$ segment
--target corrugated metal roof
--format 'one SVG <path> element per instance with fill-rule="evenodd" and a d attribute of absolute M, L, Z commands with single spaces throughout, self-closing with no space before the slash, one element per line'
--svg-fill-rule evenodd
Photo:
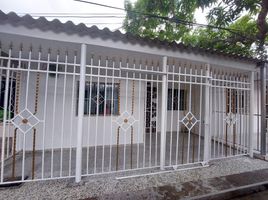
<path fill-rule="evenodd" d="M 157 47 L 159 48 L 176 50 L 190 52 L 198 54 L 216 55 L 236 59 L 245 60 L 253 62 L 258 62 L 259 60 L 255 58 L 246 56 L 241 54 L 229 53 L 214 49 L 207 49 L 198 47 L 194 47 L 180 43 L 163 41 L 156 39 L 152 39 L 145 37 L 134 36 L 133 34 L 127 33 L 123 34 L 118 30 L 113 32 L 107 28 L 100 29 L 96 26 L 88 27 L 82 23 L 75 25 L 72 21 L 68 21 L 65 23 L 60 22 L 57 18 L 52 21 L 48 21 L 45 17 L 41 17 L 37 19 L 35 19 L 31 16 L 27 14 L 21 17 L 13 12 L 6 14 L 0 10 L 0 24 L 10 24 L 14 26 L 22 26 L 26 27 L 30 29 L 35 28 L 45 31 L 49 30 L 58 33 L 63 32 L 69 34 L 77 34 L 81 36 L 89 35 L 90 37 L 95 38 L 110 39 L 114 41 L 121 41 L 125 43 L 137 44 L 137 43 L 143 46 L 147 45 L 151 47 Z"/>

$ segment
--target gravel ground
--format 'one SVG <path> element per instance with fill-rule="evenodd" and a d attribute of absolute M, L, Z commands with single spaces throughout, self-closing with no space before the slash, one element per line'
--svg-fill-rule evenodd
<path fill-rule="evenodd" d="M 245 172 L 268 168 L 268 162 L 256 159 L 252 159 L 247 157 L 236 157 L 233 158 L 211 161 L 209 167 L 207 167 L 196 169 L 180 171 L 174 171 L 165 173 L 143 176 L 121 179 L 117 179 L 114 177 L 118 176 L 131 175 L 131 173 L 121 173 L 111 175 L 93 176 L 84 178 L 80 184 L 74 184 L 74 179 L 68 179 L 44 181 L 30 182 L 26 183 L 19 187 L 15 188 L 0 188 L 0 199 L 76 199 L 80 199 L 94 197 L 98 197 L 106 194 L 115 193 L 119 193 L 129 191 L 143 190 L 147 188 L 156 187 L 172 184 L 184 183 L 186 182 L 223 176 Z M 144 171 L 138 173 L 148 173 L 148 169 Z"/>

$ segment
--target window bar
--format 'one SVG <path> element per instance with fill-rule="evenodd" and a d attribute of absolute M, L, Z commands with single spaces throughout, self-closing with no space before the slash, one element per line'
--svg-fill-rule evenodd
<path fill-rule="evenodd" d="M 52 126 L 52 132 L 51 149 L 51 178 L 53 178 L 54 166 L 54 144 L 55 128 L 55 119 L 56 109 L 57 95 L 57 91 L 58 77 L 58 73 L 57 75 L 58 69 L 59 54 L 59 50 L 57 53 L 56 61 L 57 65 L 56 63 L 55 81 L 54 93 L 53 106 L 53 112 L 52 121 L 53 119 Z"/>
<path fill-rule="evenodd" d="M 47 110 L 47 101 L 48 85 L 49 68 L 50 58 L 50 50 L 48 51 L 47 60 L 47 66 L 46 64 L 47 68 L 46 71 L 45 75 L 46 73 L 45 86 L 45 92 L 44 103 L 43 118 L 44 122 L 43 120 L 43 128 L 42 133 L 43 131 L 42 146 L 42 160 L 41 164 L 42 162 L 41 173 L 41 177 L 43 180 L 44 176 L 44 164 L 45 160 L 44 162 L 45 154 L 45 146 L 46 130 L 46 118 L 47 114 L 46 116 Z"/>
<path fill-rule="evenodd" d="M 151 163 L 152 149 L 152 137 L 153 121 L 153 108 L 152 110 L 153 106 L 153 89 L 154 85 L 153 78 L 153 74 L 151 74 L 150 89 L 150 127 L 149 132 L 150 136 L 149 143 L 149 167 L 151 167 Z M 153 61 L 152 63 L 152 72 L 153 70 Z"/>
<path fill-rule="evenodd" d="M 155 125 L 156 123 L 155 128 L 155 166 L 157 166 L 158 152 L 158 131 L 157 133 L 158 125 L 158 121 L 159 111 L 158 107 L 159 103 L 158 101 L 159 99 L 158 95 L 159 97 L 159 76 L 157 73 L 156 78 L 156 121 Z M 161 70 L 159 68 L 159 62 L 158 64 L 157 71 Z"/>
<path fill-rule="evenodd" d="M 199 120 L 199 131 L 198 146 L 198 162 L 200 162 L 201 150 L 200 152 L 201 148 L 201 140 L 202 128 L 201 130 L 202 122 L 202 109 L 203 105 L 202 107 L 203 90 L 203 79 L 205 78 L 200 78 L 200 91 L 199 89 L 200 93 L 200 98 L 199 113 L 200 117 L 199 115 L 200 122 Z M 201 65 L 201 68 L 200 73 L 202 77 L 203 75 L 203 69 Z"/>
<path fill-rule="evenodd" d="M 63 82 L 63 92 L 62 103 L 62 107 L 61 124 L 61 136 L 60 153 L 60 177 L 62 177 L 63 159 L 63 142 L 64 128 L 64 124 L 65 110 L 65 106 L 66 90 L 66 76 L 67 68 L 68 56 L 68 52 L 65 52 L 65 68 Z"/>
<path fill-rule="evenodd" d="M 108 57 L 106 57 L 105 64 L 106 69 L 105 70 L 105 75 L 104 92 L 104 109 L 103 118 L 104 116 L 103 125 L 103 139 L 102 143 L 103 141 L 102 148 L 102 172 L 104 172 L 104 167 L 105 151 L 105 135 L 106 129 L 105 131 L 106 125 L 106 112 L 107 108 L 106 110 L 107 94 L 107 86 L 108 88 L 107 81 L 107 73 L 108 69 L 107 71 L 108 65 Z M 113 85 L 112 86 L 113 88 Z"/>
<path fill-rule="evenodd" d="M 89 90 L 88 105 L 89 103 L 88 110 L 88 121 L 87 125 L 88 123 L 87 137 L 88 135 L 87 140 L 87 145 L 86 162 L 86 171 L 88 175 L 89 173 L 89 165 L 90 161 L 89 157 L 90 145 L 91 126 L 91 110 L 92 104 L 91 106 L 92 98 L 92 89 L 93 91 L 92 82 L 93 67 L 92 69 L 94 59 L 93 58 L 93 54 L 90 59 L 90 77 L 89 86 Z M 88 85 L 87 86 L 88 88 Z"/>
<path fill-rule="evenodd" d="M 94 154 L 95 152 L 94 159 L 94 173 L 96 173 L 97 163 L 97 144 L 98 146 L 97 142 L 98 138 L 97 139 L 98 135 L 98 126 L 99 110 L 99 105 L 100 89 L 100 70 L 101 62 L 101 58 L 100 56 L 98 62 L 98 66 L 97 83 L 97 100 L 96 105 L 97 103 L 96 112 L 96 122 L 95 127 L 96 125 L 95 130 L 95 150 Z"/>
<path fill-rule="evenodd" d="M 110 124 L 111 122 L 110 137 L 110 148 L 109 165 L 109 171 L 111 171 L 112 155 L 112 151 L 113 135 L 113 123 L 114 107 L 114 87 L 115 89 L 114 79 L 115 73 L 114 75 L 115 69 L 115 59 L 113 59 L 112 62 L 112 83 L 111 100 L 111 120 Z M 115 111 L 116 113 L 117 115 L 117 111 Z M 119 95 L 118 93 L 117 95 Z M 119 94 L 119 91 L 118 92 Z"/>
<path fill-rule="evenodd" d="M 172 68 L 172 72 L 173 72 L 172 76 L 171 93 L 171 101 L 168 103 L 171 103 L 171 113 L 170 118 L 171 116 L 170 123 L 170 131 L 169 136 L 170 134 L 170 138 L 169 140 L 170 142 L 169 147 L 170 145 L 169 154 L 169 164 L 171 167 L 172 163 L 172 151 L 173 143 L 172 145 L 173 139 L 173 118 L 175 106 L 174 105 L 174 82 L 175 82 L 174 78 L 175 74 L 175 69 L 174 62 L 173 60 Z M 169 64 L 168 67 L 169 69 Z"/>
<path fill-rule="evenodd" d="M 136 165 L 137 163 L 137 168 L 139 168 L 139 153 L 140 151 L 139 152 L 140 145 L 139 147 L 140 139 L 140 133 L 142 132 L 141 130 L 143 127 L 141 123 L 141 73 L 139 73 L 138 92 L 139 90 L 138 95 L 138 110 L 139 122 L 137 140 L 137 161 Z M 142 69 L 142 65 L 141 60 L 139 64 L 139 69 Z M 145 107 L 147 106 L 145 105 L 144 105 Z"/>
<path fill-rule="evenodd" d="M 4 179 L 4 161 L 5 141 L 6 135 L 5 137 L 6 125 L 7 118 L 6 120 L 7 114 L 8 96 L 8 88 L 9 82 L 10 70 L 11 60 L 11 56 L 12 50 L 10 45 L 9 51 L 8 64 L 6 72 L 7 73 L 6 76 L 4 99 L 4 109 L 3 126 L 2 142 L 1 163 L 1 183 L 3 183 Z"/>
<path fill-rule="evenodd" d="M 193 113 L 192 112 L 192 101 L 191 103 L 192 99 L 192 76 L 191 76 L 190 75 L 189 86 L 189 112 Z M 188 137 L 187 152 L 187 163 L 189 163 L 190 149 L 191 132 L 191 129 L 189 129 L 188 132 Z M 192 71 L 191 64 L 190 67 L 190 74 L 192 75 Z M 191 124 L 191 121 L 190 122 Z"/>

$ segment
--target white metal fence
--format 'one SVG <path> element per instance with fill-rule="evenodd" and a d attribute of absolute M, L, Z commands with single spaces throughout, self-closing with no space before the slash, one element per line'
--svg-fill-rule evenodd
<path fill-rule="evenodd" d="M 70 177 L 76 177 L 76 181 L 80 180 L 82 176 L 107 173 L 137 169 L 174 167 L 186 164 L 206 162 L 213 158 L 225 157 L 249 153 L 250 113 L 250 94 L 252 83 L 249 78 L 239 74 L 235 75 L 227 74 L 222 75 L 214 73 L 209 65 L 194 66 L 174 62 L 164 57 L 162 62 L 147 62 L 130 59 L 110 58 L 93 56 L 86 53 L 86 45 L 82 45 L 81 52 L 62 52 L 51 50 L 46 52 L 39 49 L 22 50 L 22 48 L 16 51 L 11 48 L 1 51 L 0 64 L 1 103 L 3 115 L 1 125 L 1 184 L 12 182 L 19 182 Z"/>

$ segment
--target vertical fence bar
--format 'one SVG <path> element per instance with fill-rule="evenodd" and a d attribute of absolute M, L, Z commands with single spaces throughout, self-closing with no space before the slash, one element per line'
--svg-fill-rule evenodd
<path fill-rule="evenodd" d="M 155 166 L 156 166 L 158 162 L 157 163 L 158 157 L 158 118 L 160 113 L 159 112 L 159 106 L 158 108 L 159 102 L 159 75 L 157 75 L 156 84 L 156 121 L 155 130 L 156 128 L 155 135 L 156 135 L 155 140 Z M 157 70 L 158 72 L 159 70 L 159 64 Z"/>
<path fill-rule="evenodd" d="M 164 170 L 165 162 L 166 144 L 166 122 L 167 104 L 167 75 L 165 74 L 163 74 L 162 79 L 162 97 L 161 114 L 162 112 L 161 121 L 161 141 L 160 146 L 160 169 L 163 170 Z M 167 73 L 167 58 L 165 55 L 163 58 L 163 66 L 162 71 L 163 73 Z"/>
<path fill-rule="evenodd" d="M 44 172 L 45 168 L 44 164 L 45 158 L 45 144 L 46 132 L 47 128 L 46 130 L 47 110 L 47 105 L 48 87 L 48 82 L 49 70 L 50 56 L 50 52 L 49 50 L 47 57 L 46 67 L 45 80 L 45 88 L 44 103 L 43 118 L 44 122 L 42 132 L 42 159 L 41 164 L 42 162 L 41 173 L 41 177 L 43 180 L 44 176 Z"/>
<path fill-rule="evenodd" d="M 260 80 L 261 98 L 261 151 L 261 155 L 266 155 L 266 64 L 262 64 L 260 67 Z"/>
<path fill-rule="evenodd" d="M 81 51 L 80 68 L 80 72 L 79 91 L 78 110 L 78 118 L 77 137 L 76 157 L 76 165 L 75 180 L 77 183 L 81 181 L 82 157 L 82 128 L 83 124 L 84 106 L 85 86 L 85 78 L 86 58 L 86 44 L 82 44 L 81 47 Z"/>
<path fill-rule="evenodd" d="M 210 66 L 208 63 L 206 66 L 206 76 L 205 95 L 205 101 L 204 118 L 204 155 L 204 162 L 208 162 L 210 158 L 210 152 L 211 144 L 210 146 L 211 141 L 210 132 L 210 123 L 209 125 L 210 117 L 210 84 L 209 80 L 210 70 Z"/>
<path fill-rule="evenodd" d="M 202 109 L 202 105 L 203 91 L 203 78 L 201 78 L 200 81 L 200 93 L 199 98 L 200 96 L 199 109 L 199 128 L 198 133 L 199 131 L 198 142 L 198 162 L 200 161 L 200 157 L 201 151 L 200 152 L 201 146 L 201 142 L 202 126 L 201 128 L 202 124 L 202 111 L 203 113 Z M 203 70 L 201 65 L 200 75 L 203 76 Z"/>
<path fill-rule="evenodd" d="M 253 157 L 253 139 L 254 123 L 254 108 L 255 104 L 254 99 L 254 72 L 251 72 L 250 81 L 250 114 L 249 118 L 250 116 L 249 125 L 249 153 L 250 157 Z"/>

